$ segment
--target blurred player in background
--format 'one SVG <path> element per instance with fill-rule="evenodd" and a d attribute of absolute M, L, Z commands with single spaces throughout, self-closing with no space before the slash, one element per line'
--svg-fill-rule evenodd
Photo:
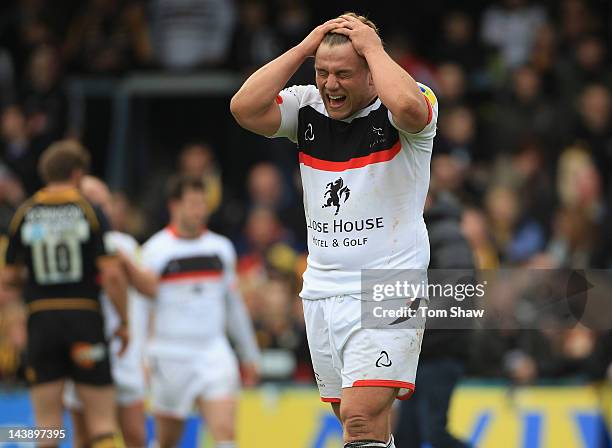
<path fill-rule="evenodd" d="M 438 112 L 437 98 L 428 87 L 418 83 L 385 52 L 376 25 L 362 16 L 348 12 L 315 28 L 303 41 L 251 75 L 231 100 L 231 112 L 241 126 L 261 135 L 272 137 L 287 137 L 298 145 L 306 217 L 308 225 L 308 262 L 302 291 L 306 328 L 316 378 L 323 401 L 331 402 L 334 411 L 343 424 L 345 447 L 394 447 L 390 424 L 390 411 L 394 398 L 407 399 L 413 391 L 423 328 L 378 330 L 361 328 L 361 269 L 426 269 L 429 261 L 429 245 L 423 210 L 429 183 L 430 161 Z M 315 56 L 316 85 L 284 87 L 306 59 Z"/>
<path fill-rule="evenodd" d="M 141 293 L 153 298 L 156 293 L 156 279 L 154 274 L 139 268 L 139 246 L 136 240 L 130 235 L 116 231 L 112 231 L 107 234 L 108 241 L 118 252 L 128 272 L 132 284 L 138 287 L 138 291 L 130 286 L 128 293 L 128 305 L 130 345 L 122 355 L 118 356 L 120 348 L 117 344 L 111 343 L 110 350 L 112 376 L 115 383 L 119 423 L 123 438 L 127 447 L 144 447 L 146 443 L 145 418 L 144 406 L 145 384 L 143 360 L 144 350 L 148 329 L 149 305 Z M 110 220 L 111 228 L 115 229 L 115 214 L 113 209 L 111 192 L 102 181 L 92 176 L 85 176 L 81 182 L 81 192 L 89 202 L 101 209 Z M 73 439 L 75 447 L 86 447 L 89 439 L 81 403 L 75 392 L 73 384 L 68 382 L 64 391 L 64 404 L 71 411 L 74 430 Z M 107 294 L 102 293 L 101 302 L 105 323 L 105 332 L 108 337 L 114 334 L 120 324 L 120 319 Z"/>
<path fill-rule="evenodd" d="M 218 448 L 235 448 L 235 420 L 240 381 L 239 366 L 226 335 L 226 330 L 240 351 L 245 384 L 251 385 L 256 382 L 259 353 L 252 326 L 237 288 L 235 270 L 236 256 L 233 246 L 227 238 L 207 230 L 204 224 L 207 214 L 205 189 L 201 180 L 181 177 L 172 181 L 169 190 L 170 225 L 150 238 L 143 246 L 143 264 L 159 275 L 158 294 L 154 303 L 154 324 L 153 337 L 149 347 L 151 376 L 152 407 L 156 418 L 157 442 L 161 448 L 176 447 L 182 434 L 184 421 L 196 403 Z"/>
<path fill-rule="evenodd" d="M 83 404 L 84 418 L 91 447 L 116 447 L 123 446 L 116 427 L 115 392 L 111 375 L 108 350 L 100 304 L 100 287 L 97 276 L 120 316 L 120 323 L 116 334 L 123 340 L 122 351 L 127 347 L 127 279 L 120 260 L 106 243 L 109 227 L 102 212 L 89 204 L 79 192 L 78 186 L 89 165 L 89 154 L 77 141 L 65 140 L 54 143 L 41 155 L 38 166 L 40 174 L 46 185 L 18 209 L 10 225 L 6 262 L 1 279 L 3 286 L 16 287 L 23 285 L 23 294 L 28 310 L 28 331 L 26 376 L 30 384 L 36 424 L 40 428 L 61 428 L 63 421 L 62 392 L 65 378 L 74 380 L 77 393 Z M 40 446 L 56 446 L 57 441 L 42 442 Z"/>

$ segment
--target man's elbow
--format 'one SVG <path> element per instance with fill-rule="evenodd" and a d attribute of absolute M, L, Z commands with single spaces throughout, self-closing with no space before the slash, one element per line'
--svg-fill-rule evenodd
<path fill-rule="evenodd" d="M 230 102 L 230 111 L 232 115 L 239 124 L 241 124 L 246 114 L 246 110 L 244 103 L 240 98 L 239 94 L 237 92 L 232 98 Z"/>
<path fill-rule="evenodd" d="M 430 107 L 426 99 L 422 96 L 419 98 L 409 97 L 402 99 L 399 105 L 399 111 L 398 115 L 400 118 L 400 122 L 404 124 L 406 129 L 412 132 L 418 132 L 424 129 L 428 125 L 431 118 L 431 114 Z"/>
<path fill-rule="evenodd" d="M 158 294 L 159 282 L 156 278 L 150 278 L 145 284 L 140 292 L 144 295 L 149 299 L 154 299 L 157 295 Z"/>

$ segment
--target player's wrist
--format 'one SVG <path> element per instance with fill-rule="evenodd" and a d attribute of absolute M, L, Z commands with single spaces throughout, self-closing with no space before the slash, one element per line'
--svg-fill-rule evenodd
<path fill-rule="evenodd" d="M 365 47 L 361 50 L 362 55 L 367 59 L 369 57 L 375 56 L 377 54 L 383 53 L 385 52 L 383 47 L 382 44 L 380 45 L 369 45 Z"/>
<path fill-rule="evenodd" d="M 302 62 L 303 62 L 310 57 L 313 56 L 312 52 L 307 48 L 305 46 L 303 42 L 298 44 L 294 47 L 291 50 L 301 63 Z"/>

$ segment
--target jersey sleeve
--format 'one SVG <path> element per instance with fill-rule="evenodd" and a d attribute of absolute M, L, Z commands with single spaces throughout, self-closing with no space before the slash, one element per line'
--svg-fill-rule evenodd
<path fill-rule="evenodd" d="M 238 291 L 238 282 L 236 270 L 237 256 L 234 248 L 231 242 L 228 241 L 224 256 L 224 280 L 228 291 Z"/>
<path fill-rule="evenodd" d="M 158 240 L 156 236 L 152 236 L 148 241 L 146 241 L 143 245 L 140 252 L 140 265 L 154 272 L 155 274 L 160 275 L 162 270 L 162 264 L 166 258 L 159 255 L 160 250 L 157 250 L 157 242 Z"/>
<path fill-rule="evenodd" d="M 419 149 L 431 152 L 433 139 L 436 134 L 439 104 L 434 93 L 430 88 L 423 84 L 417 83 L 427 103 L 429 111 L 428 122 L 426 126 L 422 130 L 417 133 L 411 133 L 399 128 L 393 119 L 393 117 L 390 111 L 388 113 L 391 124 L 407 139 L 418 149 Z"/>
<path fill-rule="evenodd" d="M 277 97 L 276 101 L 279 106 L 281 114 L 281 124 L 277 132 L 269 137 L 273 138 L 280 137 L 285 137 L 297 144 L 298 117 L 303 98 L 309 86 L 295 85 L 282 90 Z"/>
<path fill-rule="evenodd" d="M 225 257 L 225 281 L 227 282 L 226 303 L 227 316 L 226 323 L 226 330 L 229 337 L 236 346 L 239 357 L 242 361 L 259 364 L 260 360 L 260 352 L 257 342 L 252 322 L 239 289 L 238 284 L 236 270 L 236 254 L 232 244 L 228 241 Z"/>

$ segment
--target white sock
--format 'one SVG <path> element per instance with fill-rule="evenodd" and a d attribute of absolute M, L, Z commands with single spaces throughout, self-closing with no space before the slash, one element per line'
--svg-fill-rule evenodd
<path fill-rule="evenodd" d="M 215 448 L 236 448 L 237 446 L 235 442 L 236 441 L 221 441 L 223 442 L 218 442 L 215 444 Z"/>

